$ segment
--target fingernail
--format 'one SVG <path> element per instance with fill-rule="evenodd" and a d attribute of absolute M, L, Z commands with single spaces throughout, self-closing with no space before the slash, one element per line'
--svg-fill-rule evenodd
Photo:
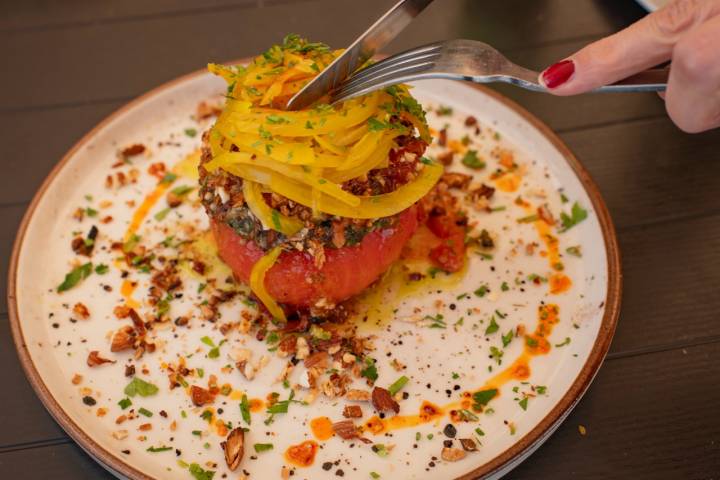
<path fill-rule="evenodd" d="M 574 62 L 571 60 L 564 60 L 547 68 L 542 74 L 543 82 L 547 88 L 555 88 L 565 83 L 573 74 L 575 70 Z"/>

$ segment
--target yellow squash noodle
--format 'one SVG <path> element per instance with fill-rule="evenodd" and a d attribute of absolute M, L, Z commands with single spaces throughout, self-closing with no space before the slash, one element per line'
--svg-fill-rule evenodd
<path fill-rule="evenodd" d="M 243 184 L 243 192 L 247 205 L 252 212 L 263 224 L 267 228 L 271 228 L 282 233 L 287 236 L 291 237 L 304 227 L 303 222 L 295 218 L 286 216 L 268 206 L 262 196 L 262 191 L 260 185 L 251 181 L 245 181 Z"/>
<path fill-rule="evenodd" d="M 261 189 L 266 189 L 312 209 L 315 215 L 325 214 L 351 218 L 371 219 L 395 215 L 421 199 L 436 183 L 443 171 L 441 166 L 425 160 L 416 178 L 392 192 L 375 196 L 356 196 L 344 190 L 343 183 L 356 178 L 362 178 L 374 169 L 387 167 L 390 151 L 398 147 L 396 138 L 416 132 L 426 141 L 430 140 L 424 112 L 405 86 L 397 85 L 331 106 L 321 103 L 309 109 L 298 111 L 283 110 L 287 100 L 337 57 L 340 51 L 332 51 L 323 44 L 309 42 L 290 34 L 281 44 L 273 47 L 246 66 L 208 65 L 209 70 L 223 78 L 228 84 L 226 105 L 210 132 L 210 145 L 213 159 L 204 166 L 210 172 L 220 168 L 243 179 L 246 202 L 253 213 L 266 226 L 290 236 L 302 227 L 300 221 L 281 216 L 266 204 Z"/>
<path fill-rule="evenodd" d="M 265 288 L 265 278 L 266 274 L 275 263 L 282 252 L 282 247 L 275 247 L 257 261 L 251 270 L 250 279 L 250 287 L 253 292 L 261 301 L 269 311 L 273 317 L 283 322 L 286 322 L 286 317 L 282 309 Z"/>

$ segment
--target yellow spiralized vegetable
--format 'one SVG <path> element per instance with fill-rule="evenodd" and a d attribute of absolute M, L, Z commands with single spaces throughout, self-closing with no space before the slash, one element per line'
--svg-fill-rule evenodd
<path fill-rule="evenodd" d="M 391 216 L 408 208 L 425 195 L 438 181 L 444 170 L 442 166 L 435 163 L 425 164 L 414 181 L 401 186 L 393 192 L 376 196 L 360 197 L 360 204 L 356 207 L 349 206 L 321 193 L 315 207 L 325 213 L 342 217 L 365 219 L 374 219 Z M 241 164 L 230 164 L 221 168 L 236 176 L 266 185 L 272 190 L 289 199 L 312 208 L 313 204 L 312 195 L 312 189 L 308 186 L 287 178 L 263 167 L 256 168 Z"/>
<path fill-rule="evenodd" d="M 226 166 L 234 164 L 243 164 L 260 167 L 264 167 L 274 171 L 277 175 L 281 175 L 300 182 L 329 195 L 340 201 L 352 206 L 356 206 L 360 204 L 360 198 L 343 190 L 338 184 L 331 182 L 326 179 L 314 175 L 302 167 L 291 166 L 277 162 L 268 157 L 262 157 L 256 156 L 243 152 L 228 152 L 220 155 L 206 164 L 206 170 L 211 171 L 218 167 L 226 169 Z"/>
<path fill-rule="evenodd" d="M 283 322 L 286 322 L 286 318 L 282 309 L 265 288 L 265 278 L 266 274 L 275 263 L 282 252 L 282 247 L 275 247 L 257 261 L 251 270 L 250 279 L 250 287 L 253 292 L 266 307 L 273 317 Z"/>
<path fill-rule="evenodd" d="M 252 212 L 263 224 L 267 228 L 271 228 L 284 234 L 290 238 L 304 227 L 304 223 L 296 218 L 286 216 L 268 206 L 263 197 L 260 185 L 251 181 L 245 181 L 243 184 L 243 193 L 247 204 Z"/>
<path fill-rule="evenodd" d="M 387 167 L 391 150 L 398 147 L 396 141 L 399 136 L 412 134 L 416 130 L 423 140 L 430 142 L 424 111 L 410 94 L 407 86 L 398 85 L 332 106 L 321 103 L 309 109 L 298 111 L 283 110 L 288 99 L 337 57 L 341 51 L 332 51 L 323 44 L 309 42 L 290 34 L 281 45 L 272 47 L 246 67 L 209 64 L 208 69 L 228 82 L 227 103 L 210 132 L 210 145 L 213 159 L 204 165 L 208 172 L 220 168 L 245 180 L 246 200 L 252 212 L 264 225 L 288 235 L 299 227 L 288 219 L 277 218 L 261 196 L 262 187 L 312 209 L 315 216 L 323 214 L 343 217 L 369 219 L 392 216 L 409 207 L 428 193 L 442 173 L 442 166 L 427 161 L 415 178 L 393 192 L 376 196 L 360 197 L 343 190 L 343 183 L 356 178 L 362 178 L 372 170 Z"/>

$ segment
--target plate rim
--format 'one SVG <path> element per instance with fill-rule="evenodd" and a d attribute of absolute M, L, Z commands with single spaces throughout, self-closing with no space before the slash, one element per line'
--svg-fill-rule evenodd
<path fill-rule="evenodd" d="M 590 199 L 598 220 L 606 251 L 608 276 L 607 293 L 604 301 L 605 311 L 595 340 L 587 360 L 567 391 L 544 418 L 525 435 L 504 451 L 491 460 L 455 480 L 469 480 L 486 477 L 499 473 L 506 468 L 513 469 L 520 463 L 513 465 L 513 461 L 549 438 L 557 424 L 563 421 L 577 404 L 589 387 L 605 359 L 614 335 L 619 317 L 622 295 L 622 277 L 619 246 L 614 225 L 606 205 L 597 186 L 586 169 L 554 131 L 534 115 L 514 101 L 487 87 L 472 83 L 471 86 L 519 115 L 540 133 L 562 156 L 580 182 Z M 135 480 L 157 480 L 134 467 L 104 448 L 74 422 L 48 389 L 34 363 L 24 338 L 19 316 L 16 296 L 18 260 L 28 226 L 40 201 L 55 178 L 79 149 L 93 139 L 98 132 L 121 115 L 168 89 L 207 73 L 207 69 L 199 69 L 164 83 L 135 98 L 111 113 L 80 138 L 63 156 L 45 178 L 30 202 L 16 233 L 9 265 L 7 289 L 8 315 L 13 341 L 24 373 L 40 401 L 53 418 L 72 439 L 93 458 L 114 474 Z M 229 63 L 243 63 L 251 60 L 247 58 Z"/>

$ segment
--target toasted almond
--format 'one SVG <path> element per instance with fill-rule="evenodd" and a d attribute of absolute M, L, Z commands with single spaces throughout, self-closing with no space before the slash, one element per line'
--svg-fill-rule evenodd
<path fill-rule="evenodd" d="M 379 387 L 375 387 L 372 392 L 372 403 L 378 412 L 390 411 L 391 410 L 398 414 L 399 411 L 399 404 L 395 401 L 387 390 L 383 388 Z"/>
<path fill-rule="evenodd" d="M 111 352 L 117 352 L 133 348 L 134 343 L 136 338 L 135 331 L 131 326 L 126 325 L 115 332 L 112 338 L 111 347 Z"/>
<path fill-rule="evenodd" d="M 119 305 L 115 307 L 114 306 L 113 312 L 117 318 L 122 319 L 127 318 L 130 314 L 130 312 L 131 308 L 125 305 Z"/>
<path fill-rule="evenodd" d="M 355 401 L 362 402 L 370 401 L 371 397 L 370 392 L 364 390 L 354 389 L 350 389 L 346 394 L 346 399 L 351 401 Z"/>
<path fill-rule="evenodd" d="M 243 457 L 244 451 L 244 430 L 240 427 L 239 427 L 232 430 L 228 435 L 225 442 L 221 442 L 221 447 L 223 448 L 226 464 L 231 471 L 235 471 L 238 467 Z"/>
<path fill-rule="evenodd" d="M 195 406 L 202 406 L 208 403 L 212 403 L 214 401 L 214 397 L 211 392 L 201 387 L 194 385 L 191 388 L 191 397 L 192 401 Z"/>
<path fill-rule="evenodd" d="M 343 412 L 343 416 L 346 418 L 361 418 L 363 415 L 362 408 L 357 405 L 345 405 Z"/>
<path fill-rule="evenodd" d="M 324 351 L 320 351 L 312 354 L 308 356 L 304 359 L 304 364 L 306 368 L 318 367 L 325 368 L 327 367 L 329 357 L 328 352 Z"/>
<path fill-rule="evenodd" d="M 446 461 L 455 462 L 465 458 L 466 454 L 464 450 L 448 447 L 444 447 L 441 453 L 441 458 Z"/>
<path fill-rule="evenodd" d="M 73 309 L 73 313 L 82 319 L 88 319 L 90 316 L 90 312 L 88 308 L 82 303 L 79 302 L 74 305 Z"/>
<path fill-rule="evenodd" d="M 107 359 L 100 356 L 98 351 L 94 350 L 94 351 L 89 352 L 86 362 L 89 367 L 93 367 L 107 363 L 115 363 L 114 360 Z"/>
<path fill-rule="evenodd" d="M 459 440 L 462 446 L 462 447 L 465 451 L 472 452 L 477 451 L 477 445 L 475 441 L 473 439 L 469 438 L 461 438 Z"/>
<path fill-rule="evenodd" d="M 333 431 L 340 437 L 347 440 L 357 438 L 359 437 L 359 432 L 357 427 L 352 420 L 344 420 L 332 424 Z"/>
<path fill-rule="evenodd" d="M 117 430 L 119 431 L 112 432 L 112 437 L 116 439 L 117 440 L 122 440 L 128 437 L 128 431 L 126 430 Z"/>

